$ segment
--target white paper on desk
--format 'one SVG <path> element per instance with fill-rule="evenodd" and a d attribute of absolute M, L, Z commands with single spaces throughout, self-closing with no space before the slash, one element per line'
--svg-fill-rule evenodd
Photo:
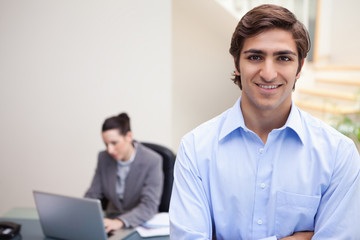
<path fill-rule="evenodd" d="M 161 236 L 165 236 L 170 234 L 170 232 L 169 227 L 163 228 L 145 228 L 141 226 L 140 226 L 136 228 L 136 230 L 142 238 L 143 237 L 148 237 Z"/>
<path fill-rule="evenodd" d="M 143 237 L 147 237 L 160 236 L 169 235 L 170 231 L 169 228 L 169 214 L 164 212 L 162 213 L 158 213 L 152 218 L 148 221 L 146 222 L 142 225 L 136 228 L 136 230 L 142 238 Z"/>

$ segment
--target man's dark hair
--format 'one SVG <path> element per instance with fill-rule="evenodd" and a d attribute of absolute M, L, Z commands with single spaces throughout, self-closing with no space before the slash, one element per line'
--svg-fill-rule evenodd
<path fill-rule="evenodd" d="M 244 15 L 238 24 L 232 37 L 230 51 L 229 49 L 230 54 L 234 57 L 236 69 L 240 72 L 239 66 L 240 56 L 245 40 L 271 29 L 282 29 L 291 33 L 295 42 L 297 50 L 299 65 L 297 73 L 299 73 L 301 69 L 301 63 L 306 57 L 311 45 L 309 34 L 305 27 L 296 17 L 292 12 L 285 8 L 280 6 L 268 4 L 264 4 L 254 8 Z M 234 74 L 234 78 L 232 79 L 242 90 L 241 77 Z"/>

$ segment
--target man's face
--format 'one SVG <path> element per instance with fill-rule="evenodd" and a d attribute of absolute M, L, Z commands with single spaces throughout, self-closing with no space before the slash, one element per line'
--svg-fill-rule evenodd
<path fill-rule="evenodd" d="M 297 74 L 298 66 L 298 55 L 295 42 L 290 32 L 280 29 L 270 29 L 253 37 L 246 39 L 241 52 L 239 64 L 240 74 L 236 69 L 236 74 L 241 75 L 242 89 L 242 106 L 245 106 L 256 111 L 274 111 L 278 112 L 287 109 L 291 106 L 291 96 L 294 85 L 296 81 L 300 76 L 300 72 Z"/>

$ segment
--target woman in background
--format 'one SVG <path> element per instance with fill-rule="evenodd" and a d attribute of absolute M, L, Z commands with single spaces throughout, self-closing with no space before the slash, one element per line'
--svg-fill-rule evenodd
<path fill-rule="evenodd" d="M 102 127 L 102 137 L 106 147 L 106 151 L 99 152 L 97 167 L 89 190 L 86 192 L 85 197 L 99 199 L 103 202 L 107 202 L 105 210 L 106 214 L 106 218 L 104 218 L 104 224 L 107 232 L 120 229 L 124 227 L 135 227 L 150 219 L 158 211 L 163 187 L 163 182 L 162 159 L 160 155 L 140 143 L 133 140 L 130 124 L 130 120 L 126 112 L 119 115 L 106 119 Z"/>

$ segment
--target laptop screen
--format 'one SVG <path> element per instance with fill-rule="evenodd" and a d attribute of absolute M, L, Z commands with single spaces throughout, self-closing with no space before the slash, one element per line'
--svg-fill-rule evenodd
<path fill-rule="evenodd" d="M 76 240 L 74 239 L 101 240 L 106 240 L 107 236 L 103 222 L 103 214 L 100 201 L 95 199 L 80 198 L 65 196 L 37 191 L 33 191 L 35 201 L 41 224 L 44 233 L 47 237 Z"/>

